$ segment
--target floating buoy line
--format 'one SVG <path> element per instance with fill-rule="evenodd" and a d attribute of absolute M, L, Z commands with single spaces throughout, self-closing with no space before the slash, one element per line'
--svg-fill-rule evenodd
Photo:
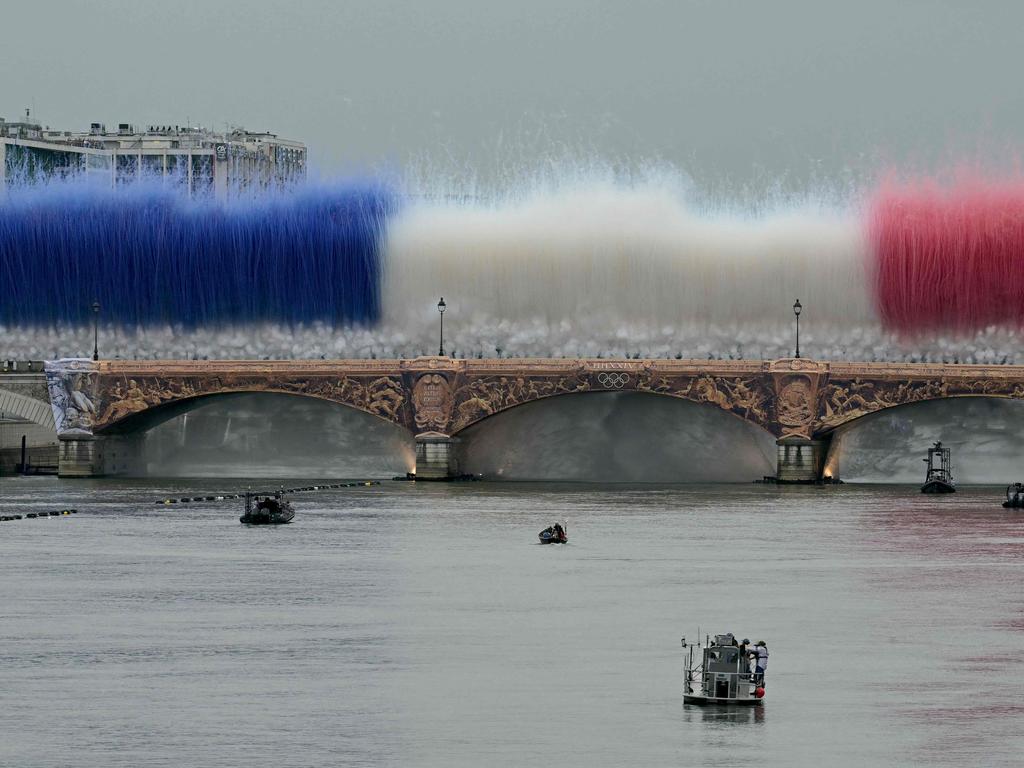
<path fill-rule="evenodd" d="M 69 516 L 77 513 L 77 509 L 64 509 L 51 511 L 27 513 L 23 515 L 0 515 L 0 522 L 26 519 L 56 517 Z"/>
<path fill-rule="evenodd" d="M 324 484 L 291 488 L 270 492 L 260 492 L 259 495 L 271 495 L 275 493 L 294 493 L 346 488 L 377 486 L 381 485 L 381 481 L 360 481 L 346 483 Z M 160 505 L 181 504 L 200 502 L 230 500 L 245 498 L 245 493 L 230 494 L 162 499 L 153 503 Z M 0 515 L 0 522 L 28 519 L 36 519 L 68 516 L 77 514 L 77 509 L 67 509 L 11 515 Z"/>
<path fill-rule="evenodd" d="M 316 485 L 284 489 L 268 493 L 294 493 L 346 488 L 381 485 L 380 481 L 362 481 L 356 482 Z M 180 504 L 200 502 L 229 500 L 245 498 L 245 493 L 232 494 L 171 498 L 156 501 L 155 504 L 160 505 Z M 267 495 L 268 492 L 261 492 L 257 495 Z"/>

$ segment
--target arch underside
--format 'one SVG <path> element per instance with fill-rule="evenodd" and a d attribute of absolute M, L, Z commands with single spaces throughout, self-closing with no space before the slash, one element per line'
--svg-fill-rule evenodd
<path fill-rule="evenodd" d="M 54 430 L 54 419 L 52 407 L 49 403 L 5 389 L 0 389 L 0 412 L 5 416 L 14 416 Z"/>
<path fill-rule="evenodd" d="M 554 396 L 532 400 L 480 419 L 458 433 L 461 471 L 490 478 L 526 481 L 673 483 L 698 482 L 742 482 L 774 473 L 777 448 L 775 435 L 739 416 L 683 397 L 653 396 L 651 392 L 624 390 L 581 393 L 588 396 Z"/>
<path fill-rule="evenodd" d="M 620 388 L 584 388 L 553 392 L 520 398 L 513 397 L 504 401 L 498 400 L 498 408 L 492 405 L 497 398 L 485 399 L 478 395 L 463 399 L 457 403 L 452 419 L 451 435 L 455 435 L 494 416 L 508 412 L 524 405 L 573 395 L 629 393 L 656 396 L 711 407 L 773 434 L 768 417 L 767 399 L 749 400 L 745 399 L 738 403 L 725 397 L 715 397 L 715 392 L 722 396 L 721 390 L 712 390 L 705 387 L 700 389 L 700 394 L 686 390 L 663 390 L 624 386 Z M 501 397 L 500 391 L 496 396 Z"/>
<path fill-rule="evenodd" d="M 123 398 L 118 400 L 103 400 L 100 415 L 94 426 L 95 434 L 123 434 L 151 429 L 177 416 L 190 411 L 208 401 L 223 395 L 250 394 L 272 394 L 308 398 L 341 406 L 364 413 L 400 427 L 406 426 L 401 417 L 401 401 L 386 398 L 382 399 L 371 392 L 357 390 L 358 398 L 344 399 L 330 396 L 328 392 L 308 391 L 291 387 L 256 386 L 244 386 L 235 388 L 222 388 L 215 391 L 197 392 L 159 399 L 153 394 Z"/>

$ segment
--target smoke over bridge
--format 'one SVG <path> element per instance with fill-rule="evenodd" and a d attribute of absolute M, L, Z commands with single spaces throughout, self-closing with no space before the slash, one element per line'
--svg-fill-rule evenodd
<path fill-rule="evenodd" d="M 1024 315 L 1024 185 L 1015 182 L 889 183 L 845 208 L 808 200 L 742 213 L 693 204 L 678 184 L 652 179 L 621 183 L 582 179 L 491 200 L 413 197 L 375 180 L 320 184 L 222 203 L 185 198 L 147 181 L 114 191 L 74 180 L 12 188 L 0 209 L 0 282 L 10 287 L 0 311 L 8 356 L 38 359 L 91 350 L 91 300 L 99 300 L 104 356 L 158 358 L 410 357 L 436 349 L 436 297 L 446 296 L 448 348 L 458 356 L 617 356 L 768 359 L 791 354 L 791 304 L 798 296 L 805 307 L 803 344 L 818 359 L 1022 362 L 1020 330 Z"/>

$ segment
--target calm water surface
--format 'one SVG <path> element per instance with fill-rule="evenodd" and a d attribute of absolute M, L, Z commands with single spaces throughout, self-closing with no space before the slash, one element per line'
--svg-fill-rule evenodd
<path fill-rule="evenodd" d="M 280 528 L 245 528 L 233 501 L 169 507 L 153 505 L 157 498 L 244 489 L 246 481 L 69 481 L 1 479 L 3 513 L 77 506 L 77 517 L 0 522 L 0 766 L 398 766 L 822 766 L 1020 766 L 1023 750 L 1021 689 L 1024 684 L 1024 514 L 1001 509 L 998 489 L 967 489 L 953 497 L 924 497 L 911 487 L 624 486 L 400 483 L 299 495 L 296 523 Z M 769 643 L 768 697 L 762 709 L 732 712 L 681 705 L 682 636 L 695 638 L 698 627 Z M 557 517 L 569 520 L 570 545 L 537 546 L 536 533 Z"/>

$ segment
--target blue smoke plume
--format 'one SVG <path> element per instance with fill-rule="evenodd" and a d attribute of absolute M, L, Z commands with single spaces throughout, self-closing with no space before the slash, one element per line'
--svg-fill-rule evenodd
<path fill-rule="evenodd" d="M 91 304 L 96 299 L 102 306 L 102 322 L 128 328 L 159 324 L 179 325 L 187 328 L 265 321 L 293 324 L 321 321 L 336 325 L 373 323 L 380 315 L 382 254 L 385 221 L 396 205 L 396 197 L 378 183 L 314 184 L 219 203 L 208 198 L 192 200 L 155 182 L 141 182 L 116 190 L 72 179 L 35 185 L 14 185 L 0 209 L 0 324 L 12 327 L 91 323 Z"/>

